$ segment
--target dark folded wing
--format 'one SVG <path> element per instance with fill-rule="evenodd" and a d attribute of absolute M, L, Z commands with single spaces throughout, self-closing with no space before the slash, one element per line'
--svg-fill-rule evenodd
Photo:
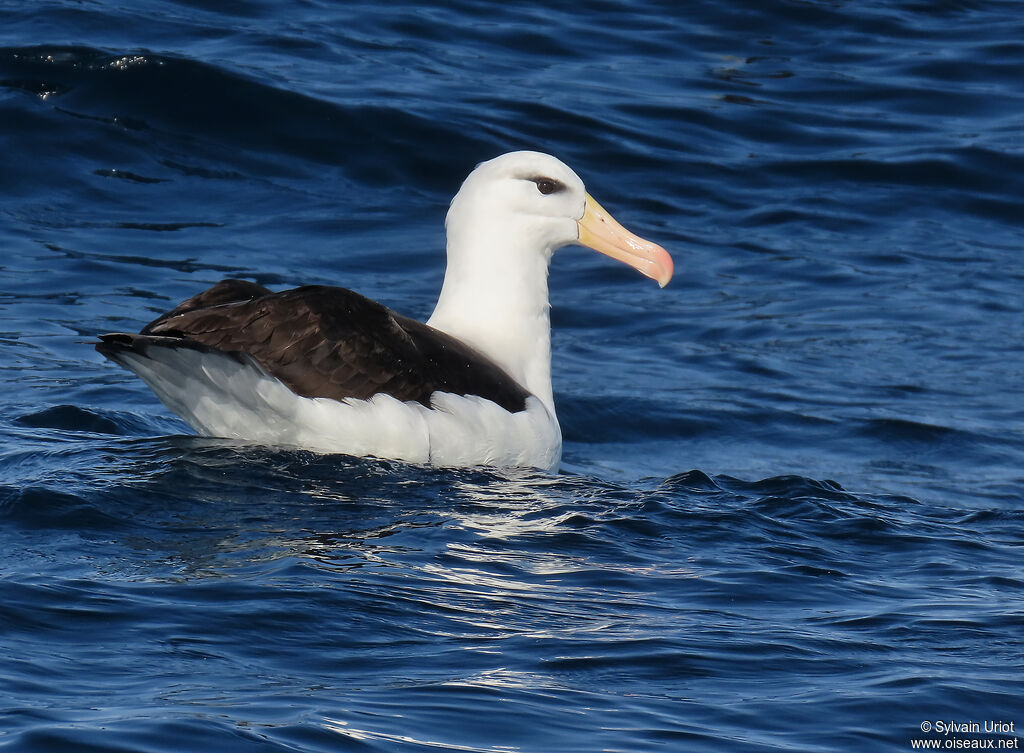
<path fill-rule="evenodd" d="M 231 354 L 246 354 L 300 396 L 311 397 L 366 399 L 380 393 L 429 406 L 431 395 L 437 391 L 484 397 L 512 412 L 523 410 L 529 393 L 494 362 L 462 342 L 415 320 L 408 319 L 348 289 L 324 286 L 306 286 L 274 294 L 253 282 L 226 280 L 184 302 L 145 327 L 134 343 L 148 335 L 165 347 L 170 338 Z M 105 348 L 117 347 L 118 340 L 105 336 Z"/>
<path fill-rule="evenodd" d="M 142 329 L 141 334 L 150 334 L 152 330 L 166 320 L 181 314 L 200 309 L 233 302 L 243 302 L 272 294 L 271 290 L 254 282 L 235 279 L 227 279 L 184 301 L 172 310 L 163 314 Z"/>

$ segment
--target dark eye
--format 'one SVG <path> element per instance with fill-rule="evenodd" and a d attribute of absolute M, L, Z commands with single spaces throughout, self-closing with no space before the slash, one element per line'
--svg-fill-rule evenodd
<path fill-rule="evenodd" d="M 532 180 L 537 186 L 538 191 L 542 194 L 547 195 L 554 193 L 563 189 L 565 187 L 561 183 L 553 179 L 540 177 L 532 179 Z"/>

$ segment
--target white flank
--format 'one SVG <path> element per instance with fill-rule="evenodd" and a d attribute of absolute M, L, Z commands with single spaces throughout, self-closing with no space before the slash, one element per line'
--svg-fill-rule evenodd
<path fill-rule="evenodd" d="M 430 409 L 416 402 L 403 402 L 383 393 L 368 400 L 313 398 L 300 397 L 254 363 L 243 363 L 231 356 L 182 348 L 149 347 L 147 357 L 128 352 L 119 354 L 118 360 L 142 379 L 169 409 L 182 417 L 199 435 L 236 439 L 257 444 L 297 447 L 323 452 L 396 459 L 408 462 L 456 467 L 477 466 L 527 466 L 556 471 L 561 455 L 561 434 L 557 421 L 538 398 L 528 397 L 526 410 L 512 414 L 492 402 L 478 397 L 435 392 Z"/>

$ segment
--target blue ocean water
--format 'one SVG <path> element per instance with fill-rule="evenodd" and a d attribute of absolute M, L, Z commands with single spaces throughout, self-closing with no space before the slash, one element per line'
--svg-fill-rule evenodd
<path fill-rule="evenodd" d="M 149 0 L 0 0 L 0 700 L 0 751 L 739 751 L 909 751 L 915 739 L 1011 742 L 1015 733 L 943 734 L 937 721 L 1024 723 L 1024 94 L 1024 14 L 1017 0 L 934 0 L 526 3 Z M 678 276 L 666 290 L 583 248 L 559 251 L 552 267 L 554 382 L 566 450 L 561 473 L 443 470 L 195 439 L 133 376 L 103 361 L 88 343 L 99 332 L 133 329 L 220 278 L 239 275 L 279 289 L 304 283 L 344 284 L 417 318 L 429 315 L 441 283 L 446 204 L 474 163 L 520 147 L 551 152 L 575 167 L 593 195 L 627 226 L 673 251 Z"/>

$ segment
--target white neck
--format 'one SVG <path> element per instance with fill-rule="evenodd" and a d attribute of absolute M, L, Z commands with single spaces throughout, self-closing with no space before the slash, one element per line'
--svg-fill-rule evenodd
<path fill-rule="evenodd" d="M 503 222 L 490 225 L 454 223 L 450 212 L 448 226 L 448 265 L 438 302 L 428 324 L 465 342 L 493 360 L 530 392 L 542 401 L 553 416 L 554 409 L 551 379 L 550 325 L 547 278 L 552 249 L 542 246 L 539 254 L 522 227 L 502 227 Z"/>

